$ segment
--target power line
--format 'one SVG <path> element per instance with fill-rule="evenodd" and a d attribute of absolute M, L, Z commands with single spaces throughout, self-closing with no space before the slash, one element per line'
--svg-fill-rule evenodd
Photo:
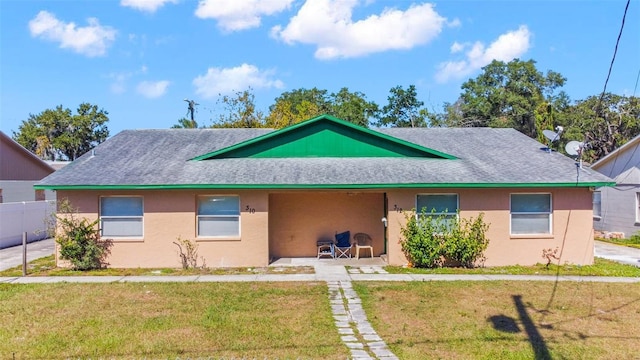
<path fill-rule="evenodd" d="M 635 96 L 638 85 L 638 81 L 640 78 L 640 69 L 639 67 L 638 74 L 636 80 L 632 97 L 636 97 Z"/>
<path fill-rule="evenodd" d="M 627 0 L 619 33 L 617 38 L 613 56 L 610 65 L 604 86 L 603 91 L 600 97 L 598 105 L 596 111 L 600 109 L 602 101 L 606 91 L 607 86 L 612 70 L 615 60 L 619 44 L 623 30 L 628 9 L 631 0 Z"/>

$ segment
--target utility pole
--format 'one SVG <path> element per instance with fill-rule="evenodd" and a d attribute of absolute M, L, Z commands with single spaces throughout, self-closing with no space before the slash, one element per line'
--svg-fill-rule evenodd
<path fill-rule="evenodd" d="M 187 114 L 190 114 L 190 117 L 192 128 L 195 128 L 195 122 L 194 118 L 195 106 L 200 105 L 193 100 L 190 100 L 185 98 L 184 101 L 188 103 L 188 109 Z"/>

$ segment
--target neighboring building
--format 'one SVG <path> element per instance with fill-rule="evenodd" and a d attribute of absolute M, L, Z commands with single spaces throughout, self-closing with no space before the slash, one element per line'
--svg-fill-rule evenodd
<path fill-rule="evenodd" d="M 337 231 L 365 232 L 372 236 L 375 256 L 384 255 L 390 265 L 407 264 L 398 241 L 409 210 L 425 206 L 453 216 L 469 217 L 484 213 L 486 222 L 490 223 L 486 265 L 531 264 L 543 261 L 542 250 L 563 247 L 561 263 L 589 264 L 593 263 L 592 187 L 614 185 L 609 178 L 588 169 L 580 170 L 577 179 L 574 161 L 558 153 L 544 150 L 543 145 L 512 129 L 472 128 L 393 128 L 369 130 L 326 115 L 281 130 L 257 129 L 180 129 L 123 131 L 36 185 L 40 189 L 56 189 L 59 199 L 68 198 L 82 216 L 100 221 L 103 236 L 115 240 L 108 262 L 114 267 L 180 267 L 175 241 L 179 237 L 197 241 L 199 254 L 211 267 L 266 266 L 272 259 L 287 257 L 316 257 L 316 241 L 333 238 Z"/>
<path fill-rule="evenodd" d="M 50 199 L 55 199 L 55 194 L 51 192 L 45 194 L 44 192 L 34 190 L 33 185 L 38 181 L 55 171 L 54 168 L 23 147 L 8 136 L 0 131 L 0 203 L 30 201 Z"/>
<path fill-rule="evenodd" d="M 640 230 L 640 134 L 606 156 L 594 163 L 590 168 L 613 179 L 616 183 L 615 187 L 598 188 L 594 193 L 594 229 L 602 234 L 600 236 L 629 237 Z"/>
<path fill-rule="evenodd" d="M 26 231 L 28 241 L 40 240 L 47 236 L 46 223 L 54 207 L 52 203 L 55 199 L 54 191 L 34 190 L 34 184 L 55 171 L 53 167 L 43 161 L 2 132 L 0 132 L 0 249 L 22 243 L 22 234 Z M 48 204 L 45 200 L 52 200 Z"/>

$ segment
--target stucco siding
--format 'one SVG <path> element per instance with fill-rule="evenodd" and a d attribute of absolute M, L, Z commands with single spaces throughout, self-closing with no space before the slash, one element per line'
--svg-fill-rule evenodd
<path fill-rule="evenodd" d="M 279 193 L 274 193 L 269 196 L 270 212 L 269 226 L 270 250 L 271 256 L 275 258 L 284 257 L 312 257 L 317 255 L 316 241 L 325 239 L 333 240 L 337 232 L 350 231 L 352 235 L 359 232 L 369 233 L 373 240 L 374 255 L 379 256 L 384 251 L 384 229 L 381 220 L 384 214 L 384 193 L 350 192 L 328 192 L 307 193 L 303 192 Z"/>
<path fill-rule="evenodd" d="M 180 267 L 178 248 L 173 242 L 179 237 L 197 241 L 199 258 L 203 257 L 209 267 L 265 266 L 273 259 L 281 257 L 315 257 L 317 252 L 316 241 L 322 239 L 333 239 L 336 232 L 349 230 L 352 234 L 364 231 L 372 236 L 376 257 L 385 252 L 385 234 L 381 219 L 384 214 L 384 193 L 388 200 L 387 256 L 391 265 L 405 265 L 407 261 L 401 249 L 401 229 L 411 211 L 416 205 L 416 194 L 458 193 L 460 217 L 477 217 L 482 211 L 486 223 L 490 224 L 487 236 L 491 239 L 486 254 L 486 267 L 515 264 L 528 265 L 546 261 L 541 257 L 544 249 L 557 249 L 563 253 L 560 263 L 589 264 L 593 262 L 592 194 L 587 188 L 535 189 L 418 189 L 351 192 L 343 191 L 196 191 L 190 190 L 156 191 L 58 191 L 58 199 L 68 198 L 79 209 L 80 215 L 94 220 L 99 217 L 100 196 L 140 196 L 144 197 L 143 237 L 114 240 L 114 246 L 108 261 L 112 267 Z M 197 198 L 201 195 L 225 195 L 239 195 L 240 201 L 240 237 L 210 240 L 197 237 Z M 510 234 L 510 197 L 511 193 L 550 193 L 552 200 L 552 234 L 528 236 Z"/>
<path fill-rule="evenodd" d="M 453 189 L 413 191 L 389 191 L 389 263 L 393 265 L 404 265 L 408 262 L 401 249 L 401 229 L 405 221 L 406 211 L 415 208 L 415 196 L 420 193 L 457 193 L 459 197 L 459 212 L 461 217 L 477 217 L 480 212 L 484 213 L 484 221 L 490 225 L 487 234 L 490 242 L 486 253 L 486 266 L 496 266 L 517 264 L 530 265 L 544 261 L 542 254 L 543 249 L 558 249 L 558 254 L 562 251 L 561 263 L 588 264 L 593 263 L 593 244 L 591 192 L 585 188 L 565 189 L 469 189 L 459 190 Z M 552 217 L 552 233 L 548 235 L 530 236 L 510 235 L 510 197 L 511 193 L 551 193 L 553 210 Z"/>
<path fill-rule="evenodd" d="M 179 237 L 196 241 L 198 248 L 198 258 L 200 265 L 203 257 L 208 267 L 264 266 L 268 265 L 268 195 L 262 192 L 244 191 L 233 192 L 211 191 L 83 191 L 73 192 L 59 190 L 58 199 L 68 198 L 72 205 L 78 208 L 80 215 L 90 219 L 98 219 L 100 196 L 142 196 L 144 199 L 143 238 L 115 239 L 108 261 L 111 267 L 133 268 L 138 267 L 180 267 L 180 259 L 178 255 L 178 247 L 173 243 Z M 240 195 L 240 238 L 216 239 L 206 239 L 198 238 L 196 232 L 196 217 L 197 199 L 198 195 Z M 256 211 L 246 211 L 247 207 Z"/>
<path fill-rule="evenodd" d="M 637 222 L 636 216 L 636 193 L 640 192 L 640 186 L 626 185 L 618 185 L 617 187 L 611 188 L 602 188 L 598 189 L 601 193 L 601 217 L 594 217 L 594 229 L 602 231 L 615 232 L 623 232 L 627 238 L 640 230 L 640 223 Z"/>

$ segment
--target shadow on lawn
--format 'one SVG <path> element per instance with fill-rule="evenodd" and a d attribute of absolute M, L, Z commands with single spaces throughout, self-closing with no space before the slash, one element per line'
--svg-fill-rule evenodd
<path fill-rule="evenodd" d="M 520 321 L 523 326 L 535 355 L 535 360 L 543 360 L 552 359 L 551 355 L 543 338 L 528 313 L 520 295 L 513 295 L 512 298 L 516 309 L 519 315 Z M 496 330 L 509 333 L 517 333 L 522 331 L 514 319 L 505 315 L 497 315 L 489 318 Z"/>

